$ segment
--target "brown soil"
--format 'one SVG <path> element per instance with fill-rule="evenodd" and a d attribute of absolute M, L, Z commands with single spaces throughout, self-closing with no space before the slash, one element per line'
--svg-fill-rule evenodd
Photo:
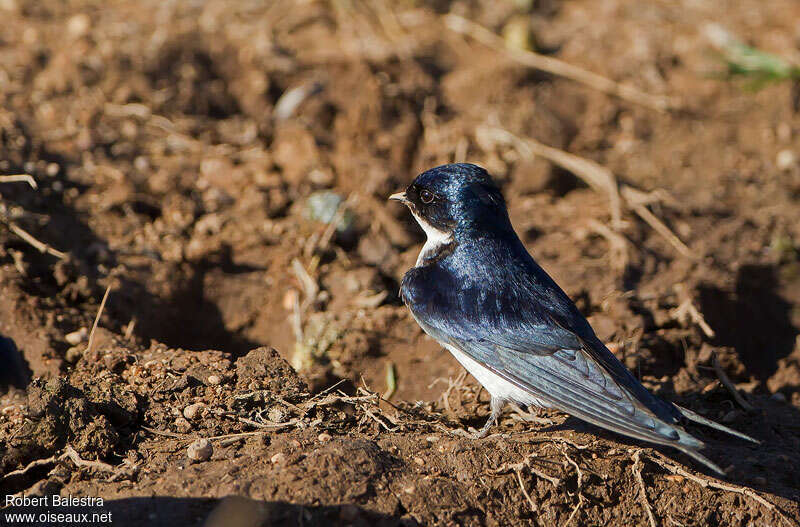
<path fill-rule="evenodd" d="M 800 165 L 785 152 L 800 154 L 798 87 L 782 82 L 753 93 L 709 75 L 716 67 L 702 28 L 715 21 L 753 45 L 798 61 L 798 5 L 790 0 L 725 2 L 535 1 L 527 14 L 539 50 L 647 91 L 680 97 L 683 110 L 660 114 L 566 80 L 525 69 L 500 52 L 445 29 L 439 15 L 452 10 L 498 32 L 521 13 L 523 2 L 244 2 L 80 2 L 1 0 L 4 30 L 0 42 L 0 174 L 31 173 L 40 188 L 0 182 L 0 213 L 69 258 L 43 254 L 0 227 L 0 475 L 46 461 L 0 480 L 0 492 L 103 496 L 118 525 L 561 525 L 649 525 L 648 507 L 657 525 L 777 525 L 800 518 L 800 340 Z M 507 413 L 492 438 L 467 440 L 457 430 L 482 424 L 488 401 L 452 358 L 421 332 L 396 296 L 399 280 L 415 259 L 423 237 L 401 208 L 384 200 L 421 170 L 457 157 L 487 166 L 503 185 L 513 221 L 532 253 L 577 302 L 601 336 L 653 391 L 762 440 L 758 448 L 702 428 L 691 429 L 710 444 L 709 456 L 728 469 L 728 490 L 704 482 L 721 482 L 683 456 L 626 440 L 557 414 Z M 591 223 L 609 224 L 608 199 L 573 175 L 480 133 L 487 123 L 597 161 L 639 191 L 659 191 L 649 208 L 687 244 L 693 257 L 686 257 L 629 210 L 623 217 L 624 255 L 616 254 Z M 326 189 L 346 199 L 348 230 L 331 229 L 309 212 L 309 196 Z M 720 383 L 713 366 L 715 357 L 754 409 L 745 412 Z M 91 326 L 106 287 L 112 288 L 91 348 L 71 333 Z M 186 446 L 201 437 L 214 438 L 210 460 L 190 461 Z M 398 384 L 389 404 L 369 394 L 386 390 L 389 364 Z M 713 332 L 674 311 L 691 303 Z M 308 96 L 289 113 L 286 94 L 299 87 Z M 62 456 L 71 447 L 84 461 L 101 461 L 101 466 Z"/>

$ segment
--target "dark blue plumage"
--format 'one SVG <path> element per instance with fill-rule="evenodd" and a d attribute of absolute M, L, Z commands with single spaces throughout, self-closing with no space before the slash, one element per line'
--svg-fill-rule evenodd
<path fill-rule="evenodd" d="M 604 345 L 567 295 L 530 256 L 510 224 L 504 199 L 486 171 L 470 163 L 439 166 L 419 175 L 406 191 L 391 197 L 407 204 L 429 238 L 416 264 L 402 279 L 401 296 L 420 326 L 450 351 L 485 386 L 492 396 L 492 414 L 482 434 L 493 424 L 507 399 L 522 404 L 555 408 L 602 427 L 643 440 L 676 447 L 721 473 L 719 468 L 697 451 L 704 445 L 679 426 L 685 417 L 748 438 L 659 398 L 648 392 Z"/>

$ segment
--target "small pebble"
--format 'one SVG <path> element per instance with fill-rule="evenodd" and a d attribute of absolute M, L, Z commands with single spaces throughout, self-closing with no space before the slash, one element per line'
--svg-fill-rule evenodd
<path fill-rule="evenodd" d="M 439 436 L 435 435 L 431 435 L 426 437 L 426 441 L 430 443 L 436 442 L 440 440 Z"/>
<path fill-rule="evenodd" d="M 181 433 L 186 433 L 190 431 L 192 427 L 188 420 L 183 417 L 177 417 L 174 423 L 176 429 Z"/>
<path fill-rule="evenodd" d="M 197 418 L 205 407 L 205 403 L 198 402 L 189 405 L 184 408 L 183 413 L 184 417 L 190 420 Z"/>
<path fill-rule="evenodd" d="M 309 172 L 308 177 L 311 182 L 316 185 L 322 187 L 329 187 L 333 185 L 334 181 L 334 177 L 332 173 L 328 170 L 313 169 Z"/>
<path fill-rule="evenodd" d="M 416 457 L 415 456 L 414 461 L 417 465 L 422 466 L 426 463 L 425 462 L 421 457 Z"/>
<path fill-rule="evenodd" d="M 331 440 L 332 438 L 331 434 L 325 433 L 323 432 L 318 435 L 318 440 L 321 442 L 327 442 Z"/>
<path fill-rule="evenodd" d="M 187 449 L 187 456 L 194 461 L 206 461 L 213 455 L 213 448 L 211 442 L 206 439 L 198 439 L 189 445 Z"/>
<path fill-rule="evenodd" d="M 81 327 L 81 328 L 65 335 L 65 339 L 70 345 L 75 346 L 86 341 L 88 338 L 88 329 L 85 327 Z"/>
<path fill-rule="evenodd" d="M 208 376 L 207 380 L 208 384 L 213 385 L 217 385 L 221 384 L 222 380 L 221 376 L 214 374 Z"/>
<path fill-rule="evenodd" d="M 791 150 L 785 149 L 787 150 L 782 150 L 777 154 L 776 161 L 776 165 L 779 170 L 785 171 L 790 169 L 797 164 L 797 158 L 794 152 Z"/>
<path fill-rule="evenodd" d="M 69 348 L 66 352 L 64 357 L 67 362 L 73 364 L 77 362 L 81 358 L 83 354 L 83 348 L 78 346 L 74 346 Z"/>
<path fill-rule="evenodd" d="M 286 459 L 286 455 L 283 453 L 278 453 L 274 454 L 270 459 L 271 463 L 274 464 L 282 464 Z"/>
<path fill-rule="evenodd" d="M 87 14 L 78 14 L 69 18 L 67 22 L 67 30 L 69 34 L 75 37 L 81 37 L 88 33 L 91 26 L 91 20 Z"/>
<path fill-rule="evenodd" d="M 49 163 L 46 167 L 46 174 L 51 177 L 52 177 L 56 176 L 59 172 L 60 168 L 58 164 L 53 162 L 54 163 Z"/>

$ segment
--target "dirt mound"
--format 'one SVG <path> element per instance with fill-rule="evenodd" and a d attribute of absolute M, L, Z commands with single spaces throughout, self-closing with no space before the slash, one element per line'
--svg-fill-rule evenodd
<path fill-rule="evenodd" d="M 27 411 L 5 436 L 3 464 L 6 469 L 32 465 L 3 481 L 7 492 L 48 493 L 104 496 L 111 510 L 124 512 L 130 525 L 143 520 L 153 525 L 192 524 L 208 516 L 211 526 L 222 517 L 240 518 L 233 525 L 345 525 L 506 524 L 535 519 L 560 524 L 577 515 L 586 523 L 598 524 L 611 518 L 645 518 L 648 504 L 679 522 L 699 517 L 729 525 L 746 516 L 776 523 L 780 514 L 796 514 L 796 505 L 788 499 L 800 483 L 796 473 L 780 469 L 799 446 L 775 433 L 764 438 L 764 432 L 797 417 L 764 397 L 753 400 L 763 410 L 749 415 L 745 430 L 766 440 L 762 448 L 708 434 L 712 456 L 730 464 L 731 478 L 768 494 L 776 509 L 746 487 L 715 488 L 715 479 L 686 472 L 679 463 L 692 463 L 670 451 L 676 462 L 646 448 L 631 447 L 557 414 L 537 418 L 519 413 L 506 418 L 496 433 L 484 440 L 465 439 L 462 427 L 480 413 L 478 393 L 471 385 L 457 384 L 451 391 L 460 408 L 455 421 L 419 405 L 404 403 L 389 405 L 364 389 L 352 396 L 336 389 L 316 395 L 305 393 L 303 381 L 273 349 L 259 348 L 233 361 L 220 352 L 191 352 L 155 347 L 128 351 L 138 359 L 124 366 L 119 375 L 109 373 L 89 384 L 83 360 L 67 378 L 33 382 L 28 388 Z M 187 456 L 187 446 L 198 437 L 211 438 L 211 459 L 195 462 Z M 66 444 L 72 445 L 81 458 L 57 457 Z M 246 496 L 250 500 L 197 500 L 198 493 L 205 497 Z M 171 497 L 136 502 L 136 497 L 154 494 Z M 684 497 L 679 504 L 667 495 L 675 491 Z M 638 487 L 637 478 L 643 477 L 647 487 Z"/>

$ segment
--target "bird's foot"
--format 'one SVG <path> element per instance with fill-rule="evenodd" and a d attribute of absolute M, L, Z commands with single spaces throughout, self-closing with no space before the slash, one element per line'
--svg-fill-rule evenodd
<path fill-rule="evenodd" d="M 496 423 L 502 411 L 504 401 L 493 397 L 490 402 L 491 412 L 489 417 L 483 427 L 477 431 L 473 428 L 469 428 L 469 432 L 473 439 L 480 439 L 486 437 L 489 431 Z"/>

